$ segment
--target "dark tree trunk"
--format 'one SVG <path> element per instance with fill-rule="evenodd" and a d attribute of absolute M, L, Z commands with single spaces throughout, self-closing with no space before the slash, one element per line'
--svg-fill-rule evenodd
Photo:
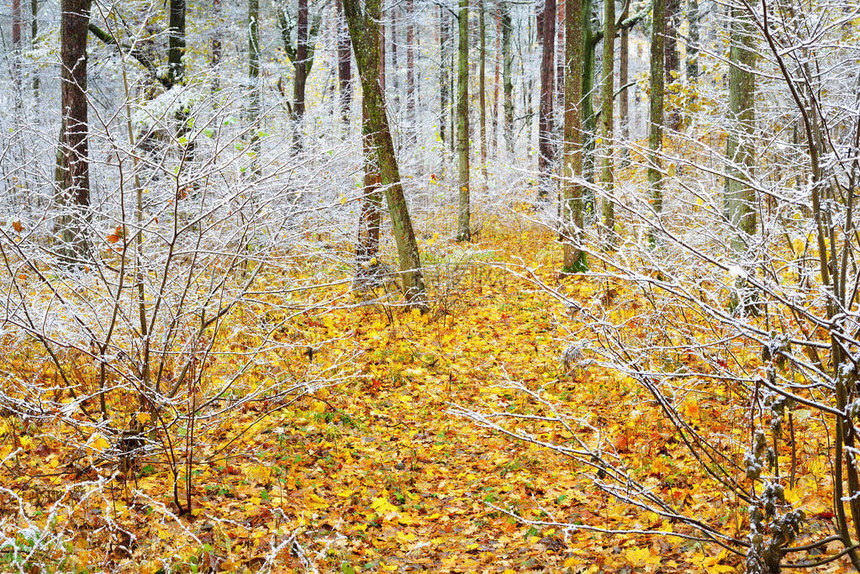
<path fill-rule="evenodd" d="M 259 0 L 248 0 L 248 79 L 251 91 L 249 95 L 248 109 L 251 127 L 251 149 L 253 153 L 252 167 L 251 172 L 254 177 L 258 176 L 260 172 L 260 164 L 259 157 L 261 150 L 260 141 L 260 118 L 262 103 L 262 96 L 260 82 L 260 36 L 259 21 L 260 17 Z"/>
<path fill-rule="evenodd" d="M 337 0 L 336 4 L 338 17 L 338 23 L 337 27 L 338 31 L 337 43 L 338 47 L 338 79 L 340 99 L 340 107 L 342 122 L 348 128 L 350 120 L 349 115 L 352 97 L 352 85 L 351 46 L 348 28 L 344 14 L 341 0 Z"/>
<path fill-rule="evenodd" d="M 39 7 L 38 0 L 31 0 L 30 4 L 31 20 L 31 32 L 30 43 L 31 49 L 35 49 L 39 31 L 38 16 Z M 33 70 L 32 87 L 34 94 L 34 98 L 38 100 L 40 92 L 40 79 L 38 70 Z"/>
<path fill-rule="evenodd" d="M 308 73 L 309 10 L 307 0 L 298 0 L 297 23 L 297 35 L 294 84 L 293 97 L 292 118 L 294 131 L 293 136 L 293 147 L 297 150 L 302 148 L 302 123 L 305 112 L 306 82 Z"/>
<path fill-rule="evenodd" d="M 515 141 L 513 124 L 514 120 L 514 107 L 512 70 L 513 64 L 512 39 L 512 20 L 508 0 L 499 0 L 500 4 L 502 36 L 502 64 L 503 86 L 504 130 L 507 151 L 513 154 Z"/>
<path fill-rule="evenodd" d="M 211 43 L 211 56 L 210 65 L 212 69 L 211 92 L 217 92 L 220 88 L 220 67 L 222 50 L 220 18 L 221 18 L 221 0 L 213 0 L 213 17 L 215 21 L 215 28 L 212 34 Z"/>
<path fill-rule="evenodd" d="M 169 9 L 168 38 L 168 66 L 167 77 L 170 85 L 183 82 L 185 73 L 183 61 L 183 57 L 186 46 L 186 4 L 185 0 L 170 0 Z"/>
<path fill-rule="evenodd" d="M 343 0 L 344 8 L 354 49 L 367 112 L 367 124 L 371 139 L 370 152 L 377 163 L 381 175 L 397 248 L 400 267 L 406 296 L 411 305 L 423 310 L 427 310 L 427 300 L 417 243 L 406 203 L 385 107 L 384 92 L 380 84 L 381 56 L 379 48 L 380 32 L 378 24 L 381 10 L 378 0 L 366 0 L 363 11 L 358 0 Z"/>
<path fill-rule="evenodd" d="M 61 39 L 61 100 L 62 118 L 57 161 L 56 177 L 58 188 L 58 202 L 64 210 L 58 219 L 58 229 L 63 245 L 60 253 L 67 259 L 83 256 L 85 251 L 84 226 L 90 199 L 90 188 L 88 154 L 87 56 L 86 52 L 91 0 L 62 0 L 60 29 Z"/>
<path fill-rule="evenodd" d="M 552 125 L 553 103 L 555 95 L 554 75 L 555 67 L 556 11 L 556 0 L 545 0 L 544 11 L 539 21 L 542 25 L 542 31 L 541 36 L 543 40 L 541 68 L 541 78 L 538 139 L 539 143 L 539 156 L 538 160 L 540 177 L 539 190 L 539 196 L 540 200 L 546 200 L 550 197 L 552 188 L 552 176 L 551 172 L 554 159 L 554 153 L 552 141 Z"/>
<path fill-rule="evenodd" d="M 457 134 L 459 187 L 458 225 L 457 238 L 460 242 L 470 240 L 470 154 L 469 103 L 469 96 L 468 85 L 469 81 L 468 66 L 469 34 L 468 20 L 469 0 L 460 0 L 458 16 L 458 59 Z"/>
<path fill-rule="evenodd" d="M 407 26 L 406 37 L 406 107 L 407 123 L 410 134 L 410 138 L 414 138 L 416 126 L 416 118 L 415 114 L 416 106 L 415 79 L 415 60 L 414 56 L 415 30 L 413 19 L 414 15 L 413 0 L 406 0 L 406 7 Z"/>

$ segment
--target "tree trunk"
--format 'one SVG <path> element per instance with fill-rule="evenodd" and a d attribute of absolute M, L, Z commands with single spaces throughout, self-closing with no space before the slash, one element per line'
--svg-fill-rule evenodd
<path fill-rule="evenodd" d="M 485 188 L 488 180 L 488 173 L 487 158 L 488 152 L 486 90 L 486 40 L 485 19 L 484 0 L 479 0 L 478 8 L 479 10 L 479 85 L 480 137 L 481 169 Z"/>
<path fill-rule="evenodd" d="M 253 177 L 259 176 L 260 164 L 259 157 L 261 149 L 260 141 L 260 117 L 261 109 L 260 60 L 259 11 L 259 0 L 248 0 L 248 78 L 250 89 L 248 107 L 251 135 L 251 153 L 253 154 L 251 172 Z"/>
<path fill-rule="evenodd" d="M 169 9 L 168 36 L 168 61 L 167 78 L 170 85 L 174 85 L 183 81 L 185 72 L 183 61 L 183 57 L 186 46 L 186 4 L 185 0 L 170 0 Z"/>
<path fill-rule="evenodd" d="M 595 68 L 595 52 L 597 43 L 593 25 L 593 0 L 582 0 L 581 5 L 582 33 L 583 39 L 582 66 L 582 125 L 584 130 L 583 173 L 584 177 L 590 182 L 594 182 L 595 163 L 594 152 L 597 128 L 593 102 L 595 88 L 594 84 Z"/>
<path fill-rule="evenodd" d="M 411 305 L 422 310 L 427 310 L 427 300 L 417 243 L 405 199 L 385 108 L 384 94 L 379 81 L 380 68 L 379 31 L 380 0 L 365 0 L 366 14 L 362 13 L 359 0 L 343 0 L 345 12 L 355 53 L 365 101 L 367 108 L 368 126 L 373 136 L 373 151 L 381 173 L 395 238 L 406 297 Z"/>
<path fill-rule="evenodd" d="M 470 241 L 470 173 L 469 154 L 470 150 L 469 113 L 469 93 L 468 89 L 469 75 L 468 65 L 469 33 L 468 20 L 469 0 L 460 0 L 459 4 L 458 23 L 459 28 L 458 41 L 458 86 L 457 109 L 457 140 L 459 187 L 458 225 L 457 237 L 458 241 Z"/>
<path fill-rule="evenodd" d="M 337 0 L 336 5 L 338 22 L 337 27 L 338 32 L 337 39 L 338 61 L 338 72 L 339 98 L 341 120 L 347 131 L 350 123 L 350 110 L 352 95 L 351 45 L 349 35 L 348 27 L 343 13 L 342 0 Z"/>
<path fill-rule="evenodd" d="M 14 85 L 16 116 L 20 116 L 20 111 L 23 105 L 22 98 L 21 60 L 22 54 L 22 21 L 21 0 L 12 0 L 11 11 L 12 63 L 12 72 Z"/>
<path fill-rule="evenodd" d="M 699 9 L 698 0 L 688 0 L 687 14 L 689 29 L 689 41 L 687 46 L 686 67 L 687 80 L 691 84 L 696 84 L 699 73 L 698 57 L 700 39 L 699 20 Z"/>
<path fill-rule="evenodd" d="M 582 104 L 583 36 L 582 0 L 565 0 L 565 54 L 564 123 L 562 205 L 563 260 L 562 273 L 582 272 L 587 269 L 585 254 L 581 246 L 583 234 L 583 191 L 580 183 L 583 168 L 582 151 Z"/>
<path fill-rule="evenodd" d="M 57 159 L 56 177 L 58 188 L 58 199 L 62 212 L 57 222 L 58 229 L 63 245 L 60 251 L 62 257 L 69 261 L 85 256 L 85 223 L 90 202 L 90 188 L 88 154 L 87 56 L 86 52 L 91 0 L 62 0 L 60 29 L 61 41 L 61 103 L 62 117 Z"/>
<path fill-rule="evenodd" d="M 665 0 L 653 0 L 652 19 L 650 86 L 649 145 L 649 156 L 648 179 L 651 196 L 651 205 L 657 216 L 661 214 L 663 206 L 663 196 L 661 159 L 664 115 L 664 56 Z M 654 236 L 653 231 L 651 235 L 653 243 Z"/>
<path fill-rule="evenodd" d="M 376 146 L 374 142 L 374 133 L 370 123 L 369 113 L 365 102 L 362 103 L 362 140 L 364 157 L 364 184 L 359 219 L 358 239 L 356 253 L 357 262 L 361 265 L 366 265 L 378 255 L 380 235 L 382 204 L 381 178 L 375 155 Z"/>
<path fill-rule="evenodd" d="M 513 60 L 512 43 L 512 20 L 508 0 L 499 0 L 501 13 L 502 43 L 502 65 L 503 87 L 504 133 L 507 150 L 511 155 L 514 151 L 515 138 L 513 125 L 514 117 L 513 82 L 512 75 Z"/>
<path fill-rule="evenodd" d="M 620 90 L 619 97 L 619 123 L 621 130 L 621 137 L 624 143 L 622 149 L 622 167 L 626 166 L 629 158 L 629 147 L 627 143 L 630 139 L 629 121 L 629 91 L 628 87 L 629 79 L 629 28 L 625 25 L 620 32 L 619 77 Z M 621 15 L 620 21 L 623 22 L 629 17 L 629 2 L 624 4 L 624 10 Z"/>
<path fill-rule="evenodd" d="M 406 108 L 407 122 L 410 142 L 414 140 L 416 132 L 416 104 L 415 81 L 415 57 L 414 59 L 415 28 L 413 20 L 414 16 L 413 0 L 406 0 L 406 7 L 407 26 L 406 33 Z"/>
<path fill-rule="evenodd" d="M 295 71 L 293 89 L 293 105 L 292 109 L 293 115 L 292 119 L 293 125 L 293 148 L 296 152 L 303 148 L 302 138 L 302 123 L 305 111 L 306 84 L 308 68 L 309 13 L 308 0 L 298 0 L 297 19 L 297 33 Z"/>
<path fill-rule="evenodd" d="M 750 173 L 754 166 L 755 152 L 753 141 L 755 129 L 755 74 L 756 56 L 754 40 L 755 36 L 755 27 L 744 10 L 732 8 L 731 15 L 729 90 L 729 103 L 730 119 L 734 122 L 727 134 L 727 152 L 728 166 L 726 178 L 726 206 L 729 217 L 742 233 L 733 243 L 736 250 L 743 250 L 746 242 L 744 235 L 753 235 L 756 230 L 755 192 L 749 184 Z"/>
<path fill-rule="evenodd" d="M 35 49 L 39 31 L 38 19 L 39 3 L 38 5 L 39 0 L 31 0 L 30 6 L 31 18 L 31 30 L 30 45 L 31 49 Z M 38 70 L 33 70 L 32 87 L 35 99 L 38 101 L 40 93 L 40 79 Z"/>
<path fill-rule="evenodd" d="M 494 155 L 498 148 L 499 128 L 499 107 L 501 86 L 500 77 L 502 56 L 501 47 L 502 26 L 501 13 L 501 2 L 497 2 L 496 21 L 495 52 L 496 56 L 494 64 L 494 86 L 492 116 L 492 148 Z"/>
<path fill-rule="evenodd" d="M 212 77 L 210 87 L 211 92 L 214 93 L 220 89 L 220 67 L 222 51 L 221 34 L 222 32 L 220 24 L 221 12 L 221 0 L 213 0 L 213 18 L 215 22 L 215 28 L 212 35 L 211 42 L 211 55 L 210 66 L 212 70 Z"/>
<path fill-rule="evenodd" d="M 552 188 L 552 166 L 554 159 L 552 139 L 552 125 L 553 103 L 555 91 L 554 82 L 555 60 L 556 16 L 556 0 L 545 0 L 543 15 L 539 20 L 543 27 L 541 35 L 543 41 L 541 65 L 541 78 L 538 134 L 539 154 L 538 160 L 539 178 L 539 200 L 546 201 L 550 197 Z"/>
<path fill-rule="evenodd" d="M 450 31 L 449 18 L 446 8 L 443 4 L 439 4 L 439 11 L 440 41 L 440 111 L 439 132 L 443 150 L 443 164 L 444 166 L 445 148 L 446 144 L 452 147 L 452 142 L 447 139 L 453 134 L 447 133 L 449 107 L 450 109 L 449 78 L 450 71 L 448 64 L 448 59 Z"/>
<path fill-rule="evenodd" d="M 604 31 L 603 38 L 601 102 L 601 145 L 602 149 L 600 179 L 601 187 L 604 194 L 602 204 L 603 224 L 607 246 L 614 246 L 616 242 L 614 204 L 612 197 L 614 190 L 613 159 L 614 115 L 614 50 L 615 28 L 615 0 L 604 0 Z"/>
<path fill-rule="evenodd" d="M 664 82 L 672 92 L 676 91 L 680 70 L 679 52 L 677 45 L 677 24 L 679 16 L 679 0 L 665 0 L 665 36 L 664 47 L 665 59 Z M 674 106 L 669 112 L 666 124 L 668 128 L 674 131 L 680 131 L 680 111 Z"/>

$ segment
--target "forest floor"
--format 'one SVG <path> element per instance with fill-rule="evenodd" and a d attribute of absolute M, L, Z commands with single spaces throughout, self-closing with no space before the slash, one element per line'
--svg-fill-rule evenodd
<path fill-rule="evenodd" d="M 346 352 L 357 350 L 360 376 L 262 416 L 268 405 L 249 407 L 229 420 L 234 429 L 247 428 L 238 440 L 224 428 L 209 431 L 196 458 L 209 461 L 194 468 L 192 517 L 170 515 L 172 484 L 169 473 L 145 462 L 134 487 L 151 498 L 129 498 L 130 485 L 118 487 L 111 504 L 119 525 L 131 534 L 128 553 L 97 542 L 105 530 L 93 531 L 81 517 L 80 537 L 67 542 L 68 566 L 113 562 L 116 571 L 158 572 L 257 571 L 267 566 L 276 572 L 307 571 L 311 561 L 320 572 L 625 572 L 735 572 L 742 558 L 696 542 L 653 535 L 612 534 L 525 523 L 500 508 L 534 521 L 574 523 L 590 527 L 668 530 L 683 528 L 609 499 L 595 489 L 586 473 L 554 452 L 511 440 L 451 413 L 452 407 L 502 409 L 519 399 L 503 386 L 509 379 L 545 389 L 549 397 L 565 402 L 573 413 L 590 413 L 601 427 L 620 436 L 614 446 L 640 465 L 643 477 L 675 484 L 665 494 L 693 510 L 719 507 L 691 474 L 685 474 L 681 447 L 659 428 L 660 413 L 634 385 L 595 368 L 566 373 L 559 359 L 576 325 L 561 304 L 536 287 L 494 264 L 478 262 L 462 272 L 458 283 L 437 294 L 436 308 L 429 314 L 370 305 L 303 317 L 297 327 L 309 341 L 330 341 L 317 356 L 292 356 L 291 361 L 333 361 L 342 343 Z M 473 247 L 491 255 L 493 260 L 528 266 L 548 285 L 557 285 L 559 247 L 550 233 L 537 227 L 485 233 Z M 600 288 L 591 279 L 571 278 L 560 287 L 574 297 L 591 297 Z M 51 459 L 53 447 L 25 441 L 33 468 Z M 724 508 L 723 523 L 741 520 Z M 230 436 L 229 457 L 218 456 Z"/>

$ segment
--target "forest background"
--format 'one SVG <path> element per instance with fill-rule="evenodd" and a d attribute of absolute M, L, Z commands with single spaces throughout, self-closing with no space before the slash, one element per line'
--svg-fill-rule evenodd
<path fill-rule="evenodd" d="M 733 572 L 860 571 L 860 469 L 857 462 L 860 273 L 854 209 L 860 172 L 860 5 L 854 0 L 501 0 L 169 1 L 11 0 L 0 11 L 3 115 L 0 119 L 0 313 L 0 570 L 13 572 L 406 571 Z"/>

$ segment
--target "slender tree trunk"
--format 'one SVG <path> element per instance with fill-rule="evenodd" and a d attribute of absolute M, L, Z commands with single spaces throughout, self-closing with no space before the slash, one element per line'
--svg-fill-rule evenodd
<path fill-rule="evenodd" d="M 458 157 L 459 191 L 458 225 L 457 240 L 462 241 L 470 241 L 470 172 L 469 155 L 470 151 L 469 108 L 469 92 L 468 88 L 469 78 L 468 61 L 469 39 L 469 0 L 460 0 L 459 4 L 458 23 L 459 29 L 458 40 L 458 87 L 457 110 L 457 141 Z"/>
<path fill-rule="evenodd" d="M 583 98 L 582 107 L 582 123 L 584 131 L 583 175 L 590 182 L 594 181 L 595 163 L 594 152 L 597 128 L 596 123 L 596 116 L 593 105 L 595 87 L 594 83 L 595 71 L 595 52 L 597 43 L 592 21 L 594 5 L 592 0 L 582 0 L 581 9 L 583 44 L 582 94 Z"/>
<path fill-rule="evenodd" d="M 63 244 L 60 253 L 63 258 L 71 261 L 84 256 L 86 248 L 85 235 L 85 224 L 90 203 L 90 191 L 88 146 L 87 55 L 86 51 L 90 16 L 91 0 L 62 0 L 60 29 L 61 41 L 61 101 L 62 119 L 57 157 L 56 178 L 58 186 L 58 201 L 63 211 L 57 221 L 58 231 Z"/>
<path fill-rule="evenodd" d="M 449 76 L 450 72 L 448 64 L 448 59 L 450 32 L 449 17 L 445 6 L 440 3 L 439 8 L 440 44 L 440 112 L 439 131 L 443 149 L 443 166 L 445 162 L 445 145 L 452 146 L 452 142 L 448 138 L 453 135 L 447 132 L 448 121 L 448 116 L 450 105 L 449 82 Z"/>
<path fill-rule="evenodd" d="M 651 59 L 650 80 L 649 149 L 649 165 L 647 174 L 651 196 L 651 205 L 658 217 L 662 214 L 663 203 L 662 164 L 661 156 L 662 148 L 664 113 L 664 43 L 665 19 L 666 15 L 665 4 L 666 0 L 653 0 L 652 15 Z M 652 243 L 655 236 L 652 231 Z"/>
<path fill-rule="evenodd" d="M 689 41 L 687 45 L 686 71 L 688 83 L 694 84 L 697 82 L 699 73 L 698 55 L 699 51 L 700 36 L 699 21 L 699 7 L 698 0 L 688 0 L 687 10 L 687 14 L 689 29 Z"/>
<path fill-rule="evenodd" d="M 478 8 L 479 12 L 479 75 L 479 84 L 480 138 L 481 168 L 483 180 L 483 185 L 486 187 L 488 179 L 488 152 L 486 80 L 486 41 L 485 18 L 484 0 L 479 0 Z"/>
<path fill-rule="evenodd" d="M 220 69 L 222 50 L 221 34 L 222 32 L 221 21 L 221 0 L 213 0 L 213 19 L 215 23 L 215 27 L 211 39 L 211 44 L 210 51 L 211 55 L 210 66 L 212 70 L 212 77 L 210 87 L 211 92 L 214 93 L 220 90 Z"/>
<path fill-rule="evenodd" d="M 629 148 L 627 144 L 630 140 L 629 95 L 629 28 L 625 26 L 621 29 L 620 38 L 619 73 L 620 94 L 619 95 L 619 123 L 621 130 L 621 137 L 624 143 L 621 151 L 622 155 L 622 167 L 627 165 L 629 157 Z M 626 2 L 620 20 L 623 23 L 629 16 L 629 2 Z"/>
<path fill-rule="evenodd" d="M 614 204 L 612 197 L 614 190 L 613 157 L 614 117 L 614 61 L 615 17 L 615 0 L 604 0 L 604 31 L 603 38 L 601 102 L 601 134 L 602 146 L 600 181 L 604 195 L 602 203 L 603 223 L 607 245 L 614 246 L 616 242 Z"/>
<path fill-rule="evenodd" d="M 502 36 L 502 62 L 504 125 L 504 136 L 508 153 L 513 155 L 515 142 L 514 129 L 514 106 L 512 69 L 513 65 L 512 38 L 513 31 L 510 7 L 507 0 L 499 0 L 500 4 Z"/>
<path fill-rule="evenodd" d="M 388 19 L 390 23 L 388 32 L 390 44 L 391 67 L 392 73 L 392 94 L 395 104 L 399 101 L 399 70 L 400 72 L 398 53 L 398 4 L 394 3 L 389 10 L 390 15 Z"/>
<path fill-rule="evenodd" d="M 729 102 L 730 118 L 734 124 L 728 132 L 727 139 L 727 152 L 728 166 L 726 178 L 726 206 L 729 217 L 742 233 L 733 243 L 736 250 L 743 250 L 746 242 L 744 235 L 753 235 L 756 230 L 756 198 L 754 189 L 748 184 L 755 160 L 754 136 L 755 132 L 755 69 L 756 61 L 755 42 L 755 27 L 748 14 L 742 9 L 732 8 L 731 13 L 729 91 Z"/>
<path fill-rule="evenodd" d="M 582 0 L 565 0 L 565 57 L 564 122 L 562 205 L 563 260 L 562 273 L 582 272 L 587 269 L 585 254 L 581 246 L 583 235 L 583 193 L 581 182 L 583 166 L 582 149 L 582 104 L 583 39 Z"/>
<path fill-rule="evenodd" d="M 543 14 L 539 21 L 543 26 L 541 36 L 543 40 L 541 67 L 541 80 L 538 135 L 539 153 L 538 164 L 540 178 L 539 187 L 539 198 L 543 201 L 548 200 L 551 194 L 552 186 L 552 168 L 554 157 L 552 139 L 552 126 L 553 104 L 555 93 L 554 78 L 555 64 L 556 14 L 556 0 L 545 0 Z"/>
<path fill-rule="evenodd" d="M 185 0 L 170 0 L 169 9 L 168 36 L 168 66 L 167 77 L 171 85 L 184 81 L 185 72 L 183 58 L 186 46 L 186 4 Z"/>
<path fill-rule="evenodd" d="M 22 19 L 21 0 L 12 0 L 11 7 L 11 18 L 12 60 L 12 72 L 14 85 L 16 116 L 19 116 L 23 103 L 21 68 L 22 46 Z"/>
<path fill-rule="evenodd" d="M 492 118 L 492 147 L 494 154 L 498 148 L 498 143 L 499 133 L 498 129 L 499 123 L 499 112 L 500 90 L 501 86 L 500 81 L 500 76 L 502 56 L 501 49 L 502 24 L 501 13 L 501 1 L 497 2 L 496 21 L 495 52 L 496 56 L 494 64 L 494 88 Z"/>
<path fill-rule="evenodd" d="M 305 112 L 306 83 L 308 72 L 309 15 L 308 0 L 298 0 L 297 19 L 297 32 L 295 74 L 293 88 L 293 115 L 292 119 L 293 125 L 293 149 L 297 151 L 302 149 L 303 143 L 302 124 Z"/>
<path fill-rule="evenodd" d="M 352 95 L 351 45 L 350 41 L 348 28 L 345 17 L 343 13 L 342 0 L 337 0 L 336 4 L 338 23 L 337 27 L 338 31 L 337 39 L 338 57 L 338 81 L 339 87 L 341 120 L 347 131 L 350 123 L 350 110 Z"/>
<path fill-rule="evenodd" d="M 253 177 L 259 176 L 260 170 L 260 162 L 259 157 L 261 149 L 260 140 L 260 123 L 261 103 L 260 67 L 259 0 L 248 0 L 248 78 L 250 89 L 248 111 L 250 119 L 251 139 L 251 151 L 253 155 L 251 171 Z"/>
<path fill-rule="evenodd" d="M 31 49 L 35 49 L 39 31 L 38 17 L 39 7 L 38 0 L 31 0 L 30 4 L 31 26 L 31 30 L 30 45 Z M 38 101 L 40 94 L 40 79 L 38 70 L 34 69 L 32 81 L 32 89 L 34 94 L 34 98 Z"/>
<path fill-rule="evenodd" d="M 382 198 L 381 177 L 375 154 L 374 134 L 366 104 L 362 103 L 362 138 L 364 158 L 364 185 L 359 220 L 358 239 L 356 253 L 357 262 L 361 265 L 365 265 L 378 255 L 380 236 L 382 205 Z"/>
<path fill-rule="evenodd" d="M 414 140 L 416 131 L 416 104 L 415 81 L 415 60 L 414 55 L 415 33 L 413 0 L 406 0 L 406 15 L 407 19 L 406 38 L 406 104 L 406 114 L 410 140 Z"/>
<path fill-rule="evenodd" d="M 677 41 L 677 25 L 680 9 L 679 0 L 665 0 L 665 39 L 664 43 L 665 61 L 664 82 L 672 91 L 676 90 L 680 69 L 680 62 Z M 674 131 L 680 130 L 680 113 L 676 108 L 672 108 L 669 112 L 666 124 L 668 128 Z"/>
<path fill-rule="evenodd" d="M 406 297 L 410 304 L 420 309 L 427 309 L 427 300 L 417 243 L 406 203 L 385 108 L 384 92 L 379 82 L 380 58 L 378 39 L 380 35 L 378 25 L 380 10 L 379 0 L 365 0 L 366 14 L 363 14 L 358 0 L 343 0 L 353 46 L 355 53 L 365 101 L 367 108 L 368 126 L 373 137 L 372 148 L 379 166 L 393 228 Z"/>

